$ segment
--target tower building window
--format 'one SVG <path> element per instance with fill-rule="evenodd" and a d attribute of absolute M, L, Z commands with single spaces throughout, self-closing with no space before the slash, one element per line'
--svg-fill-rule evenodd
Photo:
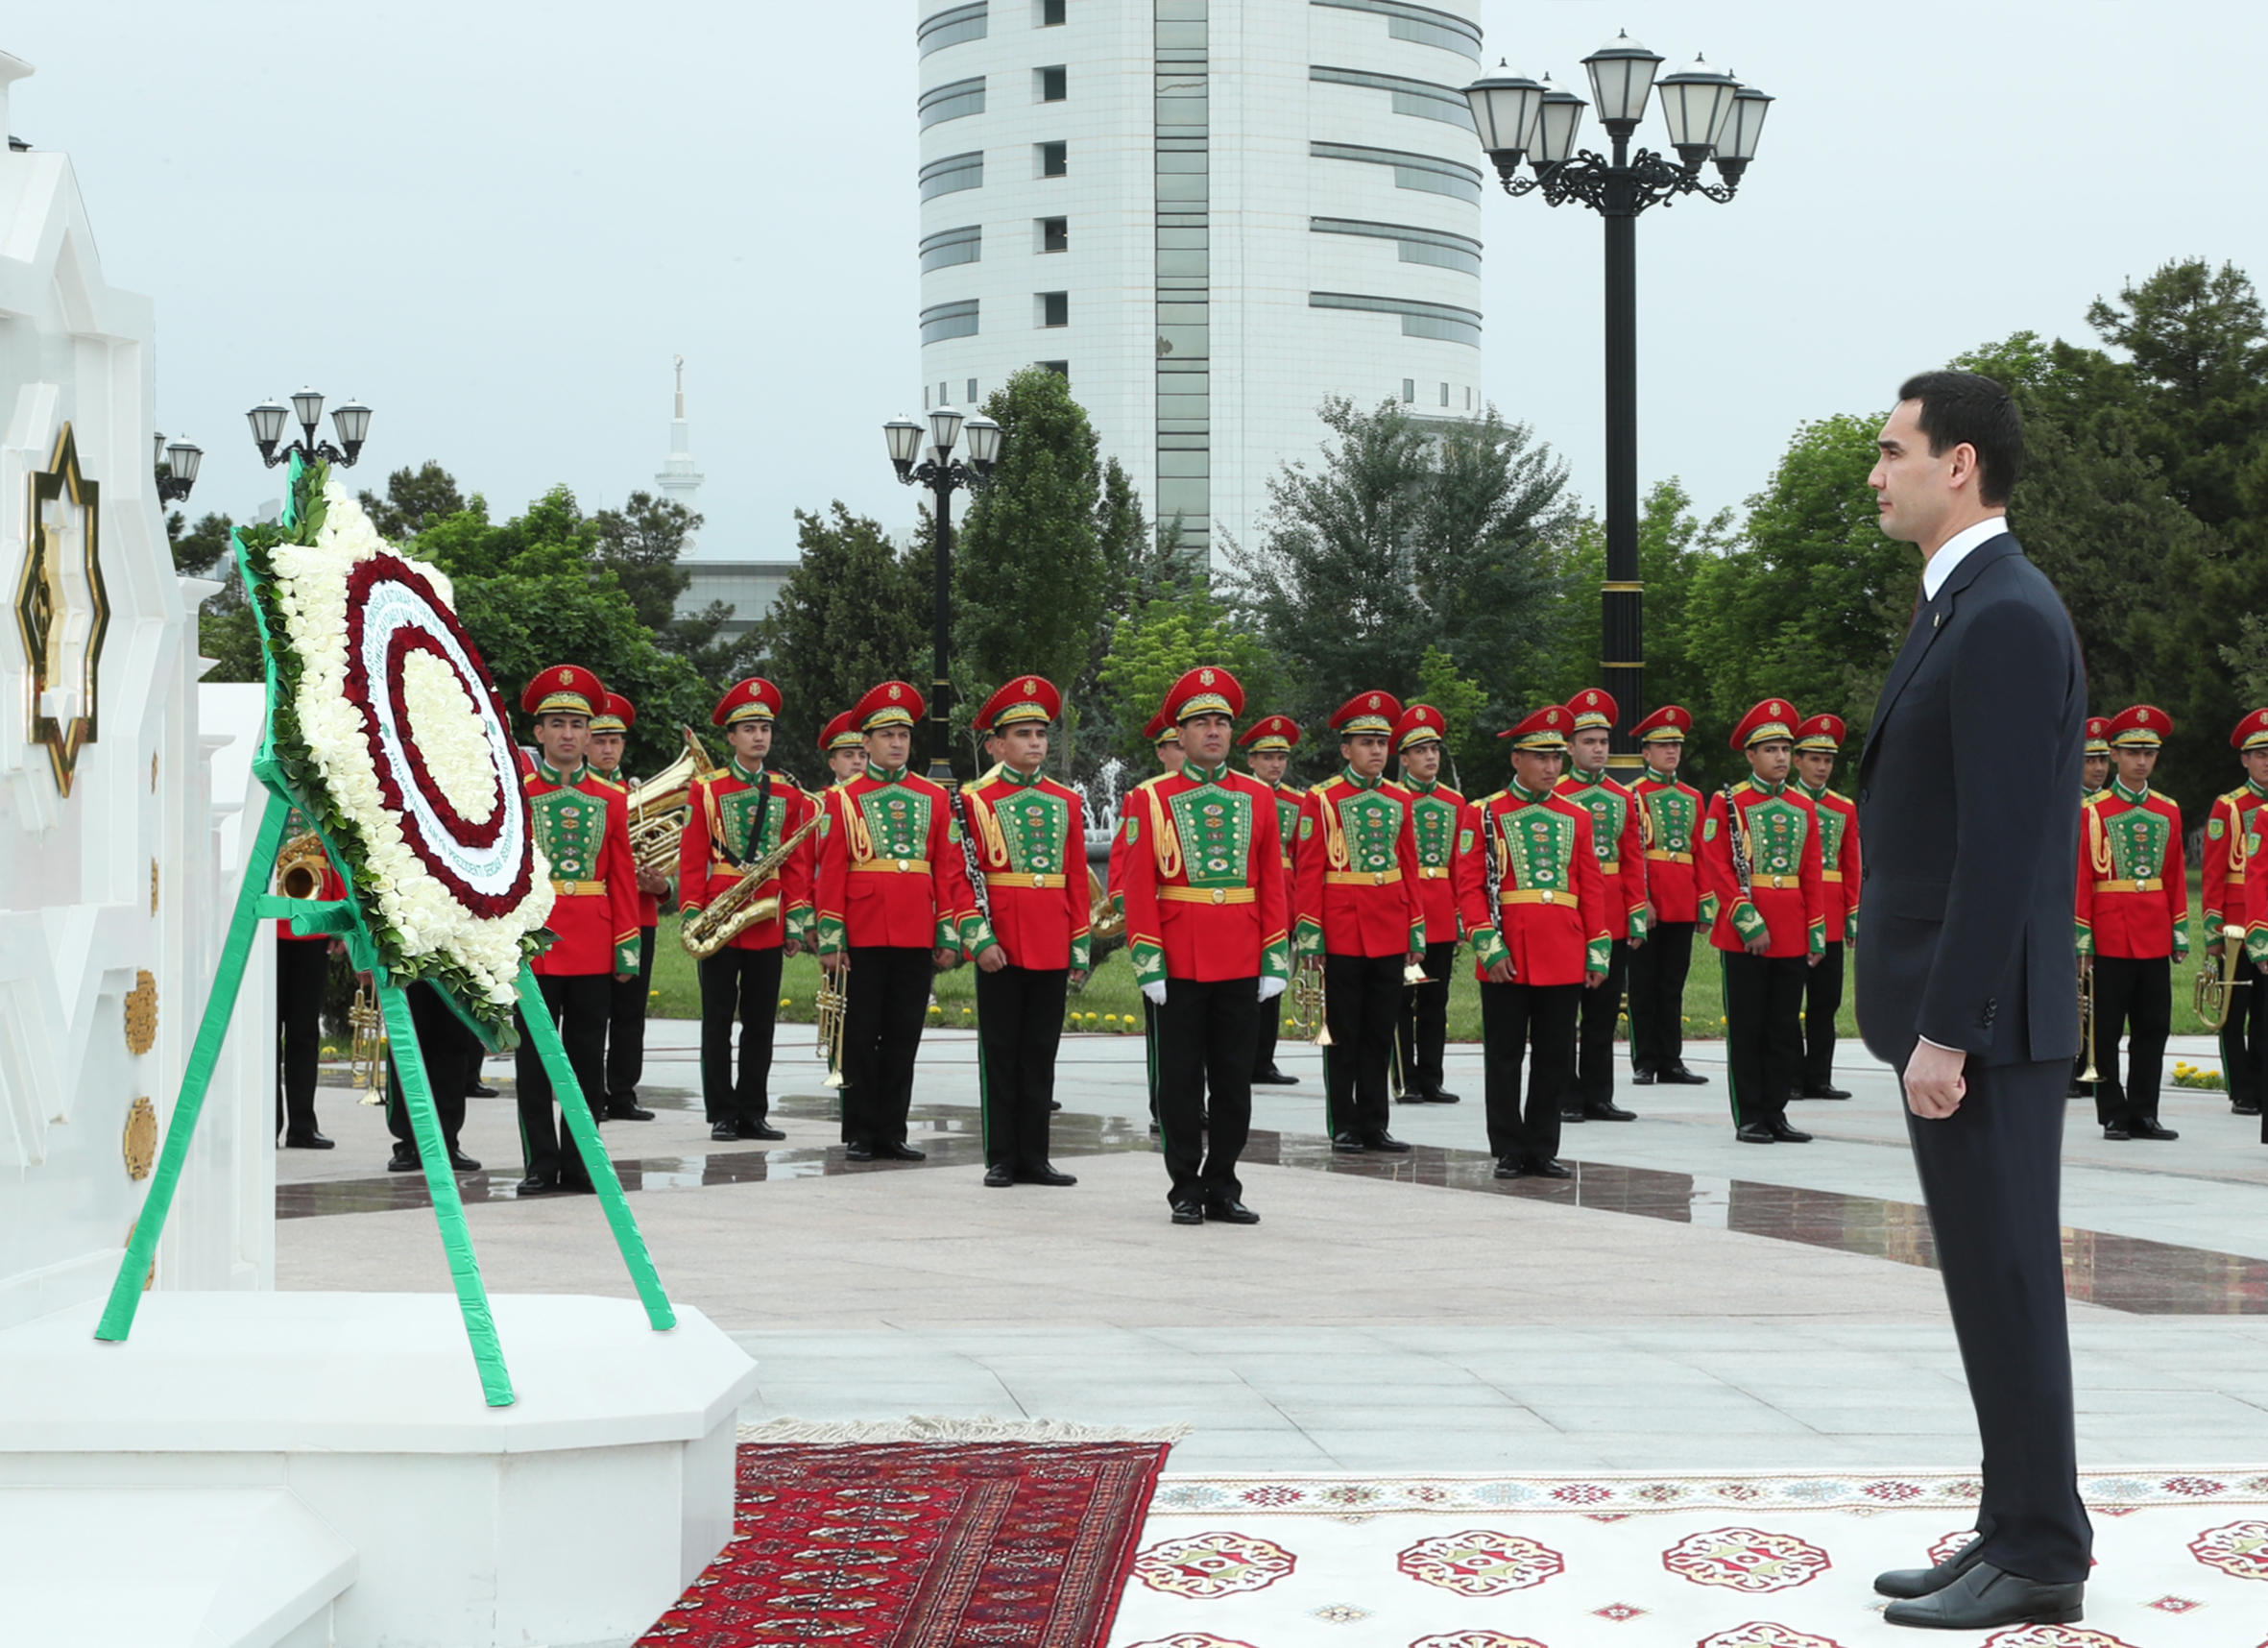
<path fill-rule="evenodd" d="M 1045 103 L 1067 101 L 1067 68 L 1064 64 L 1038 68 L 1035 73 L 1038 88 L 1038 101 Z"/>
<path fill-rule="evenodd" d="M 1041 253 L 1058 253 L 1068 251 L 1068 219 L 1063 217 L 1038 219 L 1040 249 Z"/>
<path fill-rule="evenodd" d="M 1043 370 L 1052 373 L 1068 381 L 1070 376 L 1068 360 L 1056 359 L 1058 360 L 1045 360 L 1033 363 Z"/>
<path fill-rule="evenodd" d="M 1066 20 L 1066 0 L 1040 0 L 1039 11 L 1039 27 L 1062 26 Z"/>
<path fill-rule="evenodd" d="M 1043 178 L 1062 177 L 1067 175 L 1067 141 L 1045 142 L 1036 146 L 1038 160 L 1038 175 Z"/>
<path fill-rule="evenodd" d="M 1036 294 L 1039 311 L 1039 325 L 1043 327 L 1066 327 L 1069 323 L 1068 292 L 1059 291 Z"/>
<path fill-rule="evenodd" d="M 1406 403 L 1411 403 L 1414 401 L 1414 379 L 1405 378 L 1402 382 L 1401 400 Z"/>

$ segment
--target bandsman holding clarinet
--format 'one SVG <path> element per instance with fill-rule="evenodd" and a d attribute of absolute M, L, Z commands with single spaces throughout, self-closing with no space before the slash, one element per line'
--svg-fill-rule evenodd
<path fill-rule="evenodd" d="M 1659 708 L 1632 728 L 1646 767 L 1634 789 L 1645 844 L 1648 900 L 1653 911 L 1646 943 L 1629 955 L 1629 1019 L 1632 1084 L 1704 1084 L 1707 1078 L 1686 1068 L 1682 1055 L 1684 994 L 1696 927 L 1704 919 L 1697 856 L 1705 803 L 1700 792 L 1677 777 L 1692 721 L 1691 712 L 1675 704 Z"/>
<path fill-rule="evenodd" d="M 1397 1053 L 1401 1075 L 1400 1101 L 1407 1103 L 1457 1103 L 1460 1096 L 1446 1090 L 1444 1063 L 1451 970 L 1462 930 L 1454 882 L 1456 839 L 1466 811 L 1466 797 L 1438 780 L 1445 753 L 1445 719 L 1435 706 L 1420 704 L 1407 707 L 1393 733 L 1403 788 L 1409 793 L 1419 898 L 1425 916 L 1424 982 L 1407 986 L 1397 1027 Z"/>
<path fill-rule="evenodd" d="M 1632 792 L 1608 773 L 1606 764 L 1619 706 L 1603 689 L 1587 689 L 1564 706 L 1573 721 L 1568 738 L 1569 770 L 1557 786 L 1558 794 L 1588 812 L 1603 885 L 1608 933 L 1613 941 L 1606 980 L 1581 998 L 1575 1078 L 1562 1101 L 1563 1122 L 1634 1121 L 1634 1113 L 1614 1103 L 1615 1039 L 1631 957 L 1645 944 L 1648 922 L 1648 881 L 1641 810 Z"/>
<path fill-rule="evenodd" d="M 1291 854 L 1304 789 L 1285 782 L 1292 750 L 1300 741 L 1302 733 L 1296 721 L 1287 715 L 1271 715 L 1259 718 L 1237 741 L 1247 753 L 1247 766 L 1252 776 L 1274 793 L 1288 885 L 1293 870 Z M 1276 1063 L 1284 1001 L 1280 998 L 1261 1010 L 1253 1078 L 1255 1085 L 1296 1085 L 1299 1078 L 1283 1072 Z"/>

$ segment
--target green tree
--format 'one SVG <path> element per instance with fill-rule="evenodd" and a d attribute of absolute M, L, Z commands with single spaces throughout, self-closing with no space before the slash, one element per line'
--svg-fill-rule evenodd
<path fill-rule="evenodd" d="M 419 536 L 430 523 L 463 513 L 468 506 L 453 476 L 437 462 L 429 459 L 414 472 L 406 467 L 391 472 L 383 497 L 368 490 L 359 493 L 359 502 L 380 535 L 392 542 L 405 543 Z"/>
<path fill-rule="evenodd" d="M 691 573 L 678 565 L 693 532 L 703 524 L 703 517 L 673 498 L 658 499 L 644 491 L 634 491 L 621 510 L 600 510 L 592 519 L 597 561 L 614 571 L 617 584 L 629 598 L 639 620 L 667 650 L 685 650 L 684 642 L 700 639 L 698 630 L 681 634 L 675 609 L 677 599 L 691 583 Z"/>
<path fill-rule="evenodd" d="M 922 682 L 929 672 L 921 666 L 929 638 L 930 569 L 921 543 L 899 551 L 877 521 L 852 515 L 838 499 L 828 513 L 797 511 L 799 565 L 786 580 L 771 612 L 752 629 L 749 640 L 764 660 L 763 669 L 781 688 L 784 706 L 774 742 L 784 760 L 809 766 L 818 733 L 834 715 L 850 708 L 868 688 L 892 677 Z"/>
<path fill-rule="evenodd" d="M 1496 758 L 1493 734 L 1480 724 L 1487 694 L 1479 682 L 1460 674 L 1452 656 L 1437 644 L 1428 644 L 1419 663 L 1416 687 L 1409 702 L 1428 704 L 1441 713 L 1444 724 L 1444 744 L 1451 765 L 1443 777 L 1461 789 L 1461 775 L 1468 770 L 1484 780 L 1484 789 L 1492 791 L 1501 762 Z"/>
<path fill-rule="evenodd" d="M 235 577 L 232 566 L 215 573 L 210 570 L 229 550 L 229 536 L 234 523 L 226 514 L 206 513 L 191 527 L 181 511 L 168 513 L 165 524 L 175 570 L 179 574 Z"/>
<path fill-rule="evenodd" d="M 1104 696 L 1119 733 L 1113 753 L 1131 769 L 1133 783 L 1154 770 L 1154 757 L 1142 731 L 1161 704 L 1169 688 L 1190 669 L 1208 663 L 1228 667 L 1245 691 L 1248 715 L 1282 702 L 1285 685 L 1276 653 L 1212 594 L 1205 579 L 1196 578 L 1170 596 L 1153 598 L 1119 625 L 1111 653 L 1098 671 Z"/>

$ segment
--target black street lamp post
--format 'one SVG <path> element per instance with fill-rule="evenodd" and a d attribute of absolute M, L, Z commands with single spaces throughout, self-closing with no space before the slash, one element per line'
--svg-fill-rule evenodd
<path fill-rule="evenodd" d="M 1482 141 L 1510 196 L 1539 191 L 1553 207 L 1577 201 L 1604 218 L 1604 357 L 1606 573 L 1602 598 L 1604 684 L 1620 709 L 1611 764 L 1628 767 L 1640 764 L 1627 729 L 1644 713 L 1643 594 L 1638 552 L 1635 219 L 1642 211 L 1689 193 L 1729 203 L 1754 153 L 1771 97 L 1701 61 L 1660 80 L 1660 106 L 1677 162 L 1645 148 L 1631 155 L 1629 145 L 1655 85 L 1660 57 L 1622 35 L 1584 60 L 1599 113 L 1611 140 L 1611 157 L 1574 147 L 1585 102 L 1566 90 L 1500 70 L 1465 88 Z M 1721 183 L 1704 183 L 1701 168 L 1714 158 Z M 1524 157 L 1533 175 L 1517 175 Z"/>
<path fill-rule="evenodd" d="M 169 447 L 163 432 L 156 432 L 154 436 L 154 470 L 158 497 L 161 504 L 186 499 L 193 489 L 202 460 L 202 448 L 184 440 L 177 440 Z"/>
<path fill-rule="evenodd" d="M 334 409 L 332 416 L 339 446 L 316 438 L 325 400 L 324 394 L 305 387 L 292 397 L 290 409 L 275 400 L 256 406 L 247 414 L 255 442 L 267 467 L 277 467 L 296 452 L 308 461 L 324 460 L 341 467 L 352 467 L 364 443 L 372 414 L 371 409 L 352 400 Z M 279 446 L 287 420 L 295 417 L 303 429 L 303 439 Z"/>
<path fill-rule="evenodd" d="M 931 752 L 928 777 L 941 787 L 952 788 L 950 711 L 950 575 L 953 535 L 950 500 L 954 490 L 979 491 L 989 482 L 1002 445 L 1002 427 L 981 413 L 968 418 L 953 407 L 939 407 L 929 414 L 929 457 L 916 465 L 924 433 L 921 424 L 904 416 L 883 425 L 889 455 L 902 484 L 926 486 L 931 494 L 934 514 L 933 678 L 930 695 Z M 966 424 L 967 464 L 952 456 Z"/>

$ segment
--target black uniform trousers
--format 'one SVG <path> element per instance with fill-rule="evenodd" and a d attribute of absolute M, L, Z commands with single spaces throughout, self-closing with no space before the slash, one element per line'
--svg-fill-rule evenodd
<path fill-rule="evenodd" d="M 1157 1100 L 1162 1150 L 1170 1176 L 1169 1202 L 1241 1200 L 1242 1188 L 1236 1170 L 1250 1130 L 1252 1053 L 1261 1008 L 1257 977 L 1208 982 L 1169 977 L 1166 1001 L 1156 1013 Z"/>
<path fill-rule="evenodd" d="M 1280 1018 L 1284 998 L 1280 996 L 1269 1003 L 1261 1005 L 1257 1019 L 1254 1077 L 1275 1072 L 1277 1049 L 1280 1036 Z M 1151 1006 L 1145 998 L 1146 1008 Z"/>
<path fill-rule="evenodd" d="M 610 973 L 537 976 L 546 1008 L 560 1035 L 572 1073 L 594 1124 L 603 1114 L 604 1044 L 612 980 Z M 515 1054 L 516 1089 L 527 1174 L 553 1176 L 568 1184 L 589 1185 L 588 1174 L 563 1114 L 554 1105 L 553 1085 L 541 1061 L 522 1010 L 515 1008 L 520 1041 Z M 561 1094 L 560 1106 L 573 1101 Z"/>
<path fill-rule="evenodd" d="M 978 970 L 975 981 L 978 1021 L 981 1120 L 987 1166 L 1033 1173 L 1049 1163 L 1050 1105 L 1068 991 L 1068 969 L 1034 970 L 1008 965 L 992 974 Z"/>
<path fill-rule="evenodd" d="M 2268 980 L 2245 957 L 2240 957 L 2235 977 L 2244 985 L 2231 993 L 2229 1015 L 2218 1039 L 2232 1104 L 2257 1104 L 2261 1096 L 2261 1071 L 2268 1066 Z"/>
<path fill-rule="evenodd" d="M 2048 1585 L 2087 1579 L 2091 1532 L 2076 1488 L 2073 1399 L 2059 1211 L 2060 1152 L 2069 1063 L 2063 1059 L 1989 1067 L 1972 1058 L 1966 1067 L 1966 1096 L 1951 1116 L 1932 1121 L 1906 1113 L 1916 1164 L 1929 1210 L 1938 1259 L 1983 1442 L 1983 1488 L 1976 1526 L 1985 1539 L 1984 1560 L 2007 1571 Z"/>
<path fill-rule="evenodd" d="M 1827 941 L 1822 960 L 1806 972 L 1802 1011 L 1804 1041 L 1801 1085 L 1804 1089 L 1818 1089 L 1832 1085 L 1834 1053 L 1837 1043 L 1837 1018 L 1845 992 L 1846 950 L 1845 941 Z"/>
<path fill-rule="evenodd" d="M 1483 982 L 1480 986 L 1484 1038 L 1485 1121 L 1490 1153 L 1500 1161 L 1555 1160 L 1559 1151 L 1561 1100 L 1573 1078 L 1583 984 L 1537 985 Z M 1530 1062 L 1525 1106 L 1522 1102 L 1521 1076 L 1524 1058 Z"/>
<path fill-rule="evenodd" d="M 291 1137 L 305 1137 L 319 1131 L 313 1100 L 320 1077 L 321 1040 L 321 1007 L 329 971 L 328 941 L 277 937 L 275 976 L 279 1043 L 277 1076 L 277 1129 Z"/>
<path fill-rule="evenodd" d="M 1422 957 L 1427 983 L 1405 987 L 1396 1029 L 1404 1092 L 1429 1096 L 1441 1092 L 1445 1081 L 1444 1057 L 1451 972 L 1457 949 L 1456 940 L 1427 944 Z"/>
<path fill-rule="evenodd" d="M 1724 979 L 1723 998 L 1725 1011 L 1727 1075 L 1734 1125 L 1783 1120 L 1789 1097 L 1800 1079 L 1803 1050 L 1799 1016 L 1808 964 L 1806 957 L 1761 957 L 1718 949 Z"/>
<path fill-rule="evenodd" d="M 1345 1134 L 1364 1138 L 1387 1133 L 1389 1116 L 1388 1061 L 1392 1054 L 1396 1022 L 1400 1014 L 1406 956 L 1368 957 L 1327 954 L 1324 958 L 1325 1016 L 1332 1042 L 1323 1051 L 1327 1131 L 1335 1138 Z"/>
<path fill-rule="evenodd" d="M 472 1067 L 472 1054 L 482 1047 L 478 1036 L 446 1004 L 430 983 L 412 982 L 404 993 L 442 1135 L 448 1151 L 455 1153 L 466 1112 L 467 1093 L 466 1072 Z M 389 1058 L 387 1122 L 390 1134 L 415 1156 L 421 1154 L 411 1124 L 398 1071 L 398 1057 Z"/>
<path fill-rule="evenodd" d="M 906 1139 L 914 1071 L 934 973 L 932 952 L 927 947 L 850 947 L 842 1058 L 842 1138 L 847 1145 L 902 1145 Z"/>
<path fill-rule="evenodd" d="M 1580 1112 L 1603 1108 L 1614 1101 L 1615 1033 L 1622 1007 L 1632 951 L 1625 939 L 1611 941 L 1606 980 L 1596 987 L 1583 987 L 1580 1009 L 1580 1024 L 1575 1069 L 1562 1101 L 1563 1109 Z"/>
<path fill-rule="evenodd" d="M 2158 1119 L 2163 1056 L 2171 1026 L 2172 1003 L 2171 957 L 2136 958 L 2097 956 L 2094 960 L 2095 982 L 2094 1049 L 2100 1080 L 2094 1085 L 2097 1116 L 2101 1126 L 2121 1126 L 2134 1119 Z M 2122 1033 L 2127 1040 L 2128 1059 L 2125 1080 L 2121 1080 L 2117 1055 Z"/>
<path fill-rule="evenodd" d="M 729 946 L 697 962 L 702 1010 L 700 1060 L 705 1117 L 712 1126 L 721 1122 L 762 1123 L 768 1118 L 768 1077 L 772 1060 L 784 951 L 779 945 L 757 949 Z M 736 1014 L 740 1024 L 736 1075 L 734 1056 L 734 1022 Z"/>
<path fill-rule="evenodd" d="M 1631 1063 L 1634 1072 L 1658 1074 L 1682 1068 L 1683 1003 L 1697 923 L 1662 923 L 1652 928 L 1643 946 L 1629 956 L 1628 980 Z"/>
<path fill-rule="evenodd" d="M 634 978 L 626 981 L 611 980 L 605 1072 L 605 1098 L 608 1105 L 634 1103 L 643 1063 L 649 983 L 657 929 L 647 927 L 640 929 L 639 968 Z"/>

